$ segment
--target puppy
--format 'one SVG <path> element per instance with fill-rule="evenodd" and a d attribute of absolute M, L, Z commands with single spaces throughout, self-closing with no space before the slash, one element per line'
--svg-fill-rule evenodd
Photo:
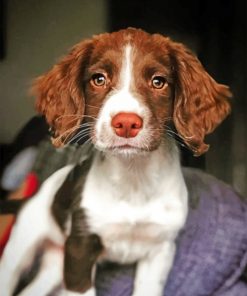
<path fill-rule="evenodd" d="M 216 83 L 209 75 L 194 55 L 184 46 L 158 34 L 151 35 L 141 30 L 130 28 L 115 33 L 98 35 L 77 45 L 56 65 L 46 74 L 37 79 L 34 88 L 37 98 L 37 110 L 46 116 L 47 121 L 54 131 L 52 142 L 58 147 L 74 142 L 81 143 L 86 137 L 89 147 L 86 159 L 80 164 L 67 166 L 56 172 L 41 186 L 40 190 L 23 208 L 18 218 L 0 264 L 1 292 L 3 296 L 11 296 L 25 267 L 32 262 L 38 248 L 41 244 L 45 250 L 40 270 L 36 277 L 19 295 L 46 295 L 60 283 L 64 282 L 63 294 L 70 295 L 97 295 L 93 285 L 96 263 L 100 260 L 114 261 L 122 264 L 137 262 L 133 296 L 161 296 L 173 263 L 176 248 L 175 241 L 178 234 L 185 224 L 187 213 L 187 191 L 180 165 L 179 154 L 174 135 L 198 156 L 207 151 L 208 147 L 204 142 L 205 135 L 210 133 L 230 112 L 229 99 L 231 94 L 227 86 Z"/>

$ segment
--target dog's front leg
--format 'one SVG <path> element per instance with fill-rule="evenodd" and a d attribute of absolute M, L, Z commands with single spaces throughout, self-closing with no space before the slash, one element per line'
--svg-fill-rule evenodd
<path fill-rule="evenodd" d="M 76 295 L 95 296 L 95 290 L 93 286 L 94 276 L 96 266 L 96 262 L 103 249 L 100 238 L 95 234 L 88 233 L 87 227 L 85 225 L 85 221 L 84 214 L 82 209 L 78 209 L 72 213 L 72 221 L 71 234 L 67 239 L 65 245 L 64 273 L 64 280 L 67 291 L 68 289 L 67 295 L 70 296 Z"/>
<path fill-rule="evenodd" d="M 166 283 L 168 276 L 172 266 L 175 254 L 176 247 L 174 242 L 165 242 L 164 244 L 150 253 L 149 255 L 138 262 L 137 267 L 135 278 L 134 287 L 134 291 L 132 296 L 159 296 L 163 295 L 164 287 Z"/>

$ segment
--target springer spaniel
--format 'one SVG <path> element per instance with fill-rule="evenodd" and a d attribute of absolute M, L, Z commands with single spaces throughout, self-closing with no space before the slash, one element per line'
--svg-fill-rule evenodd
<path fill-rule="evenodd" d="M 138 29 L 129 28 L 118 32 L 102 34 L 79 43 L 56 65 L 46 74 L 38 78 L 34 86 L 34 90 L 37 96 L 37 110 L 44 115 L 53 130 L 53 144 L 58 147 L 73 142 L 81 142 L 86 135 L 93 146 L 87 159 L 80 165 L 69 165 L 56 172 L 44 182 L 40 190 L 21 210 L 0 264 L 1 296 L 11 296 L 25 267 L 31 263 L 40 245 L 45 249 L 39 273 L 33 281 L 20 292 L 21 296 L 46 295 L 60 283 L 64 282 L 64 289 L 61 293 L 68 295 L 97 295 L 93 285 L 96 263 L 102 260 L 116 261 L 122 264 L 137 262 L 137 268 L 133 296 L 142 296 L 146 295 L 161 296 L 169 273 L 171 269 L 176 249 L 175 240 L 185 223 L 187 215 L 187 191 L 180 165 L 179 154 L 174 135 L 178 136 L 197 157 L 208 150 L 208 146 L 204 142 L 205 135 L 210 133 L 230 112 L 229 99 L 231 94 L 227 86 L 215 82 L 204 69 L 196 57 L 184 46 L 158 34 L 150 34 Z"/>

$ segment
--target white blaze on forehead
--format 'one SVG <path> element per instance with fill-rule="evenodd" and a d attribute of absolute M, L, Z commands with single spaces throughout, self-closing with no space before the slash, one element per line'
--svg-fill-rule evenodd
<path fill-rule="evenodd" d="M 141 116 L 144 110 L 143 111 L 144 106 L 141 106 L 140 102 L 137 98 L 131 91 L 131 84 L 133 80 L 133 69 L 132 48 L 130 44 L 127 44 L 124 48 L 123 52 L 122 61 L 122 67 L 120 71 L 118 83 L 114 89 L 109 95 L 105 102 L 104 106 L 102 108 L 100 116 L 99 121 L 101 121 L 101 117 L 108 118 L 118 113 L 123 112 L 127 112 L 136 113 Z"/>
<path fill-rule="evenodd" d="M 121 86 L 125 91 L 130 89 L 131 80 L 132 76 L 132 66 L 131 53 L 132 49 L 130 45 L 128 45 L 125 47 L 125 51 L 124 60 L 122 64 L 123 65 L 122 68 L 120 76 L 120 84 Z"/>
<path fill-rule="evenodd" d="M 105 103 L 104 107 L 104 113 L 108 113 L 108 115 L 114 115 L 120 112 L 128 112 L 140 114 L 141 116 L 142 112 L 139 100 L 136 97 L 131 91 L 131 84 L 133 80 L 133 68 L 132 49 L 131 45 L 127 44 L 124 48 L 123 52 L 122 61 L 122 67 L 120 71 L 117 87 L 114 90 L 109 96 Z"/>

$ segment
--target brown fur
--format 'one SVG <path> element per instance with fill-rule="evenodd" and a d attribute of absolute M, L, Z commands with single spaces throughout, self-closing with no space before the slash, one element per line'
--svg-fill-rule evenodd
<path fill-rule="evenodd" d="M 173 119 L 176 127 L 186 144 L 190 147 L 196 156 L 198 156 L 204 153 L 208 150 L 209 146 L 204 143 L 204 137 L 213 131 L 230 112 L 231 108 L 228 100 L 232 95 L 228 87 L 217 83 L 205 70 L 197 58 L 187 49 L 181 44 L 171 43 L 171 55 L 173 56 L 175 63 L 175 67 L 176 89 Z"/>
<path fill-rule="evenodd" d="M 48 124 L 54 129 L 55 133 L 53 139 L 54 146 L 62 146 L 68 134 L 68 130 L 75 130 L 82 120 L 82 116 L 84 113 L 85 104 L 83 95 L 80 86 L 80 77 L 90 55 L 90 51 L 92 47 L 92 40 L 86 40 L 74 47 L 69 54 L 65 57 L 47 73 L 36 80 L 33 86 L 33 92 L 37 95 L 36 106 L 37 110 L 42 114 L 45 114 Z"/>

